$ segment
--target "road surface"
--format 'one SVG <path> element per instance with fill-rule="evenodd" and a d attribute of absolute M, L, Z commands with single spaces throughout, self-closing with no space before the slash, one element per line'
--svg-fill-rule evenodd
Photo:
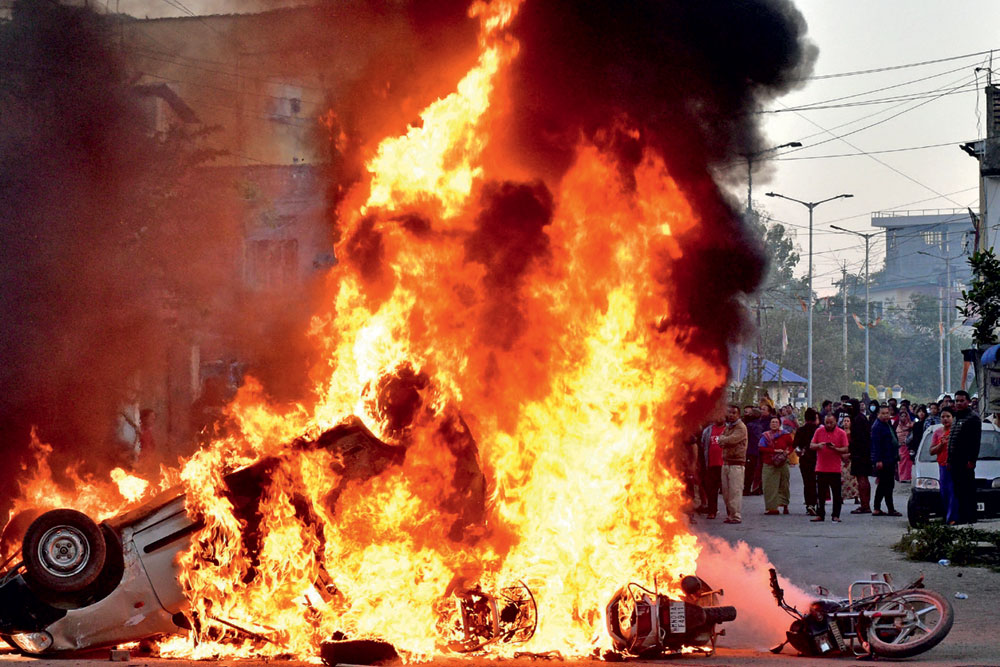
<path fill-rule="evenodd" d="M 707 557 L 699 572 L 711 585 L 726 588 L 725 603 L 737 605 L 739 615 L 714 656 L 681 656 L 651 664 L 714 666 L 719 665 L 809 665 L 852 660 L 848 658 L 821 660 L 797 657 L 790 647 L 777 657 L 765 649 L 783 639 L 783 630 L 792 619 L 777 612 L 766 586 L 766 558 L 792 583 L 806 590 L 820 583 L 836 595 L 845 594 L 849 584 L 874 572 L 890 572 L 899 586 L 925 573 L 927 586 L 951 599 L 955 609 L 955 623 L 950 635 L 936 648 L 907 662 L 938 666 L 1000 665 L 1000 574 L 979 568 L 942 567 L 936 564 L 909 562 L 889 548 L 906 531 L 906 519 L 848 514 L 855 506 L 851 500 L 844 506 L 843 523 L 812 523 L 805 513 L 798 470 L 792 469 L 792 513 L 787 516 L 764 516 L 761 496 L 744 498 L 742 525 L 723 525 L 721 516 L 713 522 L 698 516 L 694 528 L 708 545 L 717 544 L 716 555 Z M 298 667 L 309 663 L 223 660 L 198 662 L 132 657 L 132 667 L 252 667 L 265 664 Z M 0 655 L 0 667 L 103 667 L 109 663 L 104 652 L 99 660 L 33 660 L 10 654 Z M 594 660 L 552 662 L 523 660 L 500 661 L 510 667 L 546 664 L 595 665 Z M 434 664 L 462 667 L 485 662 L 482 658 L 440 660 Z M 909 485 L 897 485 L 896 508 L 905 509 Z M 954 599 L 955 592 L 966 592 L 968 600 Z M 1000 529 L 1000 522 L 991 522 L 991 526 Z"/>

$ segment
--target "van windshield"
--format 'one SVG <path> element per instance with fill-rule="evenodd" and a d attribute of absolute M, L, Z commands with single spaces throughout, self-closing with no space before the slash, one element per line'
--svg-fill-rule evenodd
<path fill-rule="evenodd" d="M 982 433 L 979 460 L 1000 460 L 1000 432 L 993 430 L 984 430 Z M 933 433 L 942 428 L 940 425 L 934 425 L 924 434 L 918 454 L 918 460 L 922 462 L 931 462 L 936 461 L 936 455 L 930 455 L 930 448 L 932 441 Z"/>

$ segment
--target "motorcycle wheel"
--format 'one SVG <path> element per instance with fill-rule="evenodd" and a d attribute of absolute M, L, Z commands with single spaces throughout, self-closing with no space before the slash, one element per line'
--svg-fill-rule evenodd
<path fill-rule="evenodd" d="M 949 601 L 943 596 L 933 591 L 921 589 L 911 589 L 897 592 L 881 600 L 875 607 L 875 611 L 903 611 L 907 614 L 902 617 L 884 617 L 872 619 L 868 630 L 868 642 L 875 653 L 882 656 L 894 658 L 910 657 L 931 649 L 943 640 L 950 630 L 954 621 L 954 611 Z"/>

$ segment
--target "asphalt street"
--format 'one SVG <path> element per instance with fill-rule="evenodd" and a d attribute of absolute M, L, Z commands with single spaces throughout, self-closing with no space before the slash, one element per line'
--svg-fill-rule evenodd
<path fill-rule="evenodd" d="M 791 648 L 776 656 L 766 650 L 783 639 L 783 630 L 792 619 L 777 611 L 766 584 L 767 559 L 790 584 L 813 596 L 815 584 L 826 586 L 833 595 L 845 595 L 850 583 L 874 573 L 890 572 L 899 587 L 924 573 L 927 587 L 948 596 L 955 609 L 955 623 L 948 637 L 933 650 L 904 662 L 938 666 L 1000 665 L 1000 574 L 980 568 L 943 567 L 936 564 L 909 562 L 890 548 L 907 529 L 906 519 L 849 514 L 855 506 L 851 500 L 845 504 L 842 523 L 811 523 L 802 502 L 802 484 L 797 470 L 793 468 L 791 515 L 765 516 L 762 496 L 744 497 L 742 525 L 723 525 L 723 514 L 712 522 L 699 516 L 693 528 L 716 553 L 707 557 L 704 571 L 699 563 L 699 574 L 713 585 L 727 590 L 723 602 L 736 605 L 740 616 L 731 625 L 714 656 L 680 656 L 648 664 L 697 665 L 807 665 L 849 661 L 853 658 L 813 659 L 798 657 Z M 108 663 L 106 653 L 93 660 L 34 660 L 10 654 L 0 655 L 0 667 L 30 664 L 34 666 L 97 667 Z M 154 667 L 234 666 L 246 667 L 278 663 L 234 660 L 193 662 L 135 657 L 130 664 Z M 540 660 L 495 660 L 480 658 L 439 660 L 435 664 L 461 666 L 495 661 L 511 667 L 546 664 Z M 909 485 L 897 485 L 896 507 L 904 511 Z M 561 663 L 569 665 L 596 664 L 591 659 Z M 298 667 L 309 663 L 281 662 L 286 667 Z M 955 592 L 967 593 L 968 599 L 954 599 Z M 1000 529 L 1000 522 L 989 522 L 993 526 Z M 789 596 L 796 596 L 789 585 Z"/>

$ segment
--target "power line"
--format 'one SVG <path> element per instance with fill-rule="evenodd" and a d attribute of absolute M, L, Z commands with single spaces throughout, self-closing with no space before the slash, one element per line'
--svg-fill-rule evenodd
<path fill-rule="evenodd" d="M 882 150 L 874 151 L 862 151 L 851 153 L 834 154 L 811 156 L 765 158 L 758 161 L 790 161 L 837 158 L 863 156 L 894 153 L 943 147 L 953 147 L 968 141 L 966 140 L 959 140 L 957 141 L 945 142 L 941 143 Z"/>
<path fill-rule="evenodd" d="M 975 57 L 991 54 L 994 49 L 989 50 L 937 59 L 883 67 L 864 70 L 860 70 L 822 75 L 817 75 L 800 79 L 800 81 L 813 81 L 869 74 L 909 68 Z"/>
<path fill-rule="evenodd" d="M 942 94 L 935 95 L 935 91 L 923 91 L 898 95 L 890 97 L 839 104 L 810 106 L 803 108 L 799 107 L 767 111 L 760 113 L 783 113 L 787 111 L 811 111 L 849 108 L 906 102 L 931 98 L 935 99 L 952 95 L 964 94 L 978 91 L 978 82 L 969 81 Z"/>
<path fill-rule="evenodd" d="M 961 67 L 927 76 L 895 84 L 888 86 L 884 86 L 858 93 L 828 99 L 816 102 L 803 104 L 795 109 L 802 110 L 818 105 L 822 105 L 863 96 L 894 89 L 925 81 L 964 70 L 969 66 L 964 63 Z M 781 113 L 786 111 L 781 109 L 763 110 L 758 113 Z"/>
<path fill-rule="evenodd" d="M 945 92 L 908 107 L 892 115 L 859 128 L 852 130 L 841 135 L 835 135 L 832 131 L 872 117 L 871 115 L 864 116 L 828 129 L 821 126 L 799 112 L 792 111 L 797 115 L 823 131 L 798 139 L 802 142 L 813 137 L 825 134 L 834 135 L 830 138 L 822 141 L 785 151 L 782 155 L 811 148 L 858 133 L 885 123 L 911 111 L 926 105 L 944 96 L 949 91 Z M 963 81 L 957 84 L 954 89 L 968 84 L 963 76 Z M 880 113 L 890 111 L 897 106 L 902 106 L 905 102 L 884 110 Z M 782 107 L 790 108 L 782 103 L 778 102 Z M 945 85 L 951 85 L 957 82 Z M 853 146 L 857 150 L 861 150 Z"/>

